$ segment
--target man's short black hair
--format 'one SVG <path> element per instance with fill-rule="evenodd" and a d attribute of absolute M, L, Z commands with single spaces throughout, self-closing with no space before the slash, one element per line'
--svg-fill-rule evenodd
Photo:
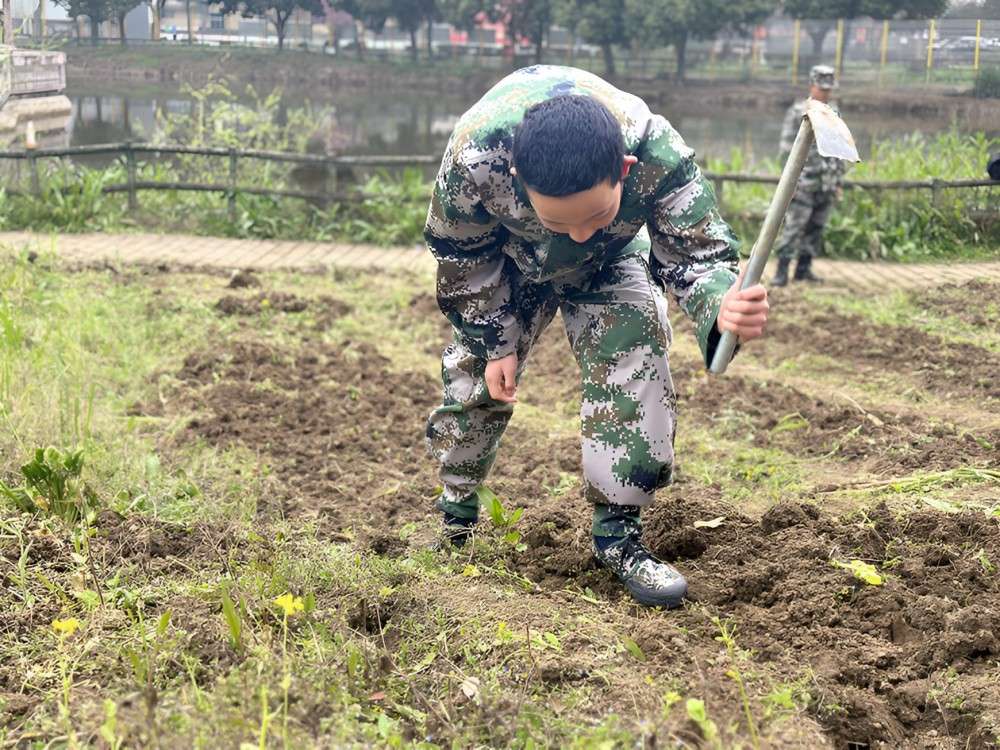
<path fill-rule="evenodd" d="M 529 108 L 514 133 L 513 160 L 518 176 L 528 187 L 542 195 L 560 197 L 587 190 L 605 181 L 617 186 L 624 161 L 624 139 L 621 126 L 607 108 L 595 99 L 582 95 L 560 95 L 541 102 Z"/>

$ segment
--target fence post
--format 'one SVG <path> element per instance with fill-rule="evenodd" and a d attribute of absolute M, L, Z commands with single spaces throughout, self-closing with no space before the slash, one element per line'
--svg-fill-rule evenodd
<path fill-rule="evenodd" d="M 40 181 L 37 160 L 35 153 L 38 145 L 35 135 L 35 130 L 33 121 L 29 120 L 25 128 L 25 148 L 29 154 L 29 167 L 31 175 L 32 191 L 33 195 L 37 196 L 41 193 L 40 186 Z"/>
<path fill-rule="evenodd" d="M 980 62 L 981 31 L 982 27 L 982 21 L 981 19 L 976 22 L 976 37 L 974 53 L 973 69 L 978 74 Z"/>
<path fill-rule="evenodd" d="M 722 211 L 724 195 L 724 180 L 718 177 L 713 180 L 713 185 L 715 189 L 717 206 L 720 212 Z"/>
<path fill-rule="evenodd" d="M 930 19 L 929 24 L 927 55 L 925 83 L 929 83 L 933 64 L 933 46 L 935 39 L 935 34 L 936 26 L 935 19 Z"/>
<path fill-rule="evenodd" d="M 884 20 L 883 24 L 881 46 L 881 54 L 879 74 L 879 86 L 882 86 L 884 72 L 887 62 L 890 23 L 889 20 Z"/>
<path fill-rule="evenodd" d="M 835 59 L 835 67 L 837 80 L 842 78 L 844 39 L 845 24 L 843 19 L 838 19 L 837 24 L 837 35 Z"/>
<path fill-rule="evenodd" d="M 794 34 L 792 60 L 792 81 L 793 85 L 798 85 L 798 74 L 800 47 L 801 19 L 796 19 L 794 23 Z"/>
<path fill-rule="evenodd" d="M 31 175 L 32 189 L 32 193 L 37 197 L 40 193 L 40 180 L 37 161 L 37 158 L 33 152 L 29 155 L 29 163 Z"/>
<path fill-rule="evenodd" d="M 236 219 L 236 200 L 237 178 L 237 154 L 235 148 L 231 147 L 229 150 L 229 192 L 228 201 L 229 217 L 231 222 L 235 223 Z"/>
<path fill-rule="evenodd" d="M 932 207 L 936 208 L 939 206 L 940 198 L 941 180 L 937 178 L 933 178 L 931 181 L 932 203 Z"/>
<path fill-rule="evenodd" d="M 125 141 L 125 149 L 127 173 L 128 193 L 128 207 L 129 211 L 135 211 L 138 207 L 136 189 L 136 162 L 131 140 Z"/>

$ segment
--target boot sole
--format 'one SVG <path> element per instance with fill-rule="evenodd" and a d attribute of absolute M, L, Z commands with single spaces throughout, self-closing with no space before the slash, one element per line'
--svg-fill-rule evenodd
<path fill-rule="evenodd" d="M 681 607 L 687 592 L 687 586 L 680 595 L 658 597 L 643 591 L 638 591 L 634 589 L 626 583 L 625 585 L 633 599 L 644 606 L 655 607 L 660 607 L 666 609 L 675 609 Z"/>

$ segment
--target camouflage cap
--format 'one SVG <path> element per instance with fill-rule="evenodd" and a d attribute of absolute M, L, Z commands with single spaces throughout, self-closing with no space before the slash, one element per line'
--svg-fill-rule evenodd
<path fill-rule="evenodd" d="M 815 65 L 810 70 L 810 83 L 824 90 L 829 90 L 837 87 L 836 74 L 833 67 L 825 65 Z"/>

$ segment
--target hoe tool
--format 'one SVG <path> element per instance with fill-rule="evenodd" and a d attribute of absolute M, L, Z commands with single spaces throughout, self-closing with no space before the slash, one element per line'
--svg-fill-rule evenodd
<path fill-rule="evenodd" d="M 808 155 L 811 145 L 815 142 L 820 155 L 852 162 L 860 161 L 852 135 L 843 120 L 827 105 L 811 98 L 807 103 L 805 114 L 788 158 L 783 168 L 778 184 L 751 254 L 740 289 L 747 289 L 759 282 L 781 224 L 795 191 L 798 179 Z M 738 338 L 729 330 L 722 334 L 709 369 L 713 374 L 723 374 L 732 358 Z"/>

